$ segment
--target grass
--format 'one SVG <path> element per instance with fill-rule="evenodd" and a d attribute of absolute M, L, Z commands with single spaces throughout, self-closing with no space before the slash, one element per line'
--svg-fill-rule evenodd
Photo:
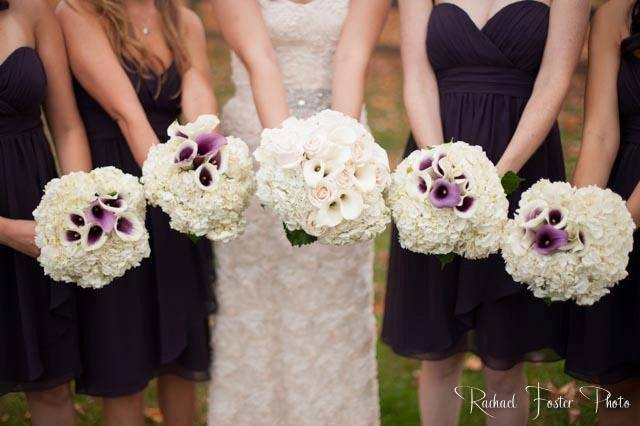
<path fill-rule="evenodd" d="M 398 28 L 387 28 L 387 34 L 383 35 L 383 45 L 377 49 L 372 60 L 366 94 L 369 122 L 376 138 L 388 151 L 393 165 L 400 160 L 408 130 L 402 102 L 401 63 L 393 32 Z M 382 421 L 385 426 L 406 426 L 419 424 L 416 389 L 416 372 L 419 366 L 417 362 L 396 356 L 385 346 L 379 343 L 378 352 Z M 581 129 L 582 105 L 581 101 L 584 83 L 585 66 L 583 61 L 578 68 L 560 119 L 567 170 L 572 171 L 578 150 Z M 232 94 L 233 90 L 229 77 L 229 55 L 221 39 L 212 32 L 209 35 L 209 52 L 217 97 L 222 105 Z M 527 365 L 527 374 L 530 384 L 542 383 L 549 388 L 553 385 L 556 395 L 569 395 L 576 390 L 570 377 L 564 376 L 562 362 L 543 365 Z M 578 425 L 589 425 L 595 423 L 593 408 L 584 402 L 575 410 L 545 410 L 540 418 L 529 423 L 537 425 L 564 425 L 570 423 Z M 0 426 L 17 426 L 29 423 L 26 403 L 23 395 L 15 394 L 0 399 Z M 376 285 L 376 312 L 379 318 L 382 314 L 389 236 L 388 231 L 376 241 L 375 281 Z M 79 425 L 101 425 L 101 410 L 99 402 L 89 397 L 78 396 L 75 401 Z M 477 358 L 469 357 L 463 377 L 463 385 L 482 387 L 482 379 Z M 161 421 L 157 407 L 155 383 L 147 390 L 148 409 L 146 413 L 146 423 L 152 425 Z M 200 384 L 198 388 L 198 424 L 206 424 L 207 384 Z M 484 425 L 484 416 L 476 412 L 470 414 L 466 405 L 461 412 L 460 425 Z M 208 10 L 203 5 L 202 12 L 208 29 L 213 27 Z M 397 25 L 397 17 L 391 16 L 390 25 Z"/>

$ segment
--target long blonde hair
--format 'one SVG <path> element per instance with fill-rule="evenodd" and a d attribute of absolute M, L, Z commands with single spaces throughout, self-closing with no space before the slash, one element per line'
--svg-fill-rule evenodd
<path fill-rule="evenodd" d="M 124 0 L 80 0 L 86 5 L 101 19 L 113 50 L 125 68 L 135 72 L 144 78 L 162 77 L 162 71 L 164 67 L 162 60 L 156 55 L 148 51 L 140 40 L 135 36 L 135 29 L 126 11 Z M 183 74 L 189 67 L 189 58 L 186 50 L 180 10 L 181 4 L 179 0 L 154 0 L 156 8 L 160 14 L 162 22 L 162 32 L 172 54 L 179 73 Z M 159 92 L 162 80 L 160 78 L 156 96 Z"/>

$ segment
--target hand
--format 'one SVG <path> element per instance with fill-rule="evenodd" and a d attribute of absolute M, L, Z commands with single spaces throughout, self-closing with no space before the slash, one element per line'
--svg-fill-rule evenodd
<path fill-rule="evenodd" d="M 0 243 L 22 253 L 35 258 L 39 256 L 40 252 L 39 248 L 35 244 L 35 222 L 28 220 L 17 220 L 3 219 L 3 225 L 0 229 Z"/>
<path fill-rule="evenodd" d="M 640 212 L 638 208 L 635 204 L 632 199 L 628 199 L 626 203 L 627 208 L 629 211 L 635 224 L 636 228 L 637 229 L 640 224 Z"/>

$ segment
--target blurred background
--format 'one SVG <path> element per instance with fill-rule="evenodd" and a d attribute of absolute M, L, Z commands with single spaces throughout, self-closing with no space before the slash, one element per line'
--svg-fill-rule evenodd
<path fill-rule="evenodd" d="M 377 141 L 387 149 L 393 167 L 400 161 L 405 142 L 409 131 L 402 100 L 402 76 L 399 45 L 399 19 L 397 9 L 393 7 L 371 62 L 368 77 L 366 99 L 370 124 Z M 417 404 L 416 379 L 419 366 L 417 362 L 395 356 L 386 346 L 378 344 L 378 352 L 382 424 L 388 426 L 409 426 L 420 424 Z M 595 423 L 593 406 L 580 398 L 577 389 L 581 384 L 564 374 L 562 362 L 541 365 L 531 364 L 526 368 L 530 384 L 539 383 L 551 391 L 544 397 L 550 399 L 560 396 L 579 400 L 579 404 L 569 409 L 543 411 L 539 419 L 529 422 L 536 425 L 590 425 Z M 582 102 L 586 70 L 586 45 L 562 111 L 559 118 L 568 176 L 572 174 L 579 148 L 582 125 Z M 188 5 L 196 10 L 203 19 L 207 32 L 209 57 L 213 74 L 214 87 L 220 106 L 234 93 L 230 78 L 229 53 L 221 37 L 209 3 L 205 0 L 187 0 Z M 376 287 L 375 311 L 379 320 L 383 314 L 386 270 L 388 255 L 389 236 L 387 232 L 376 241 L 375 283 Z M 30 417 L 24 397 L 20 395 L 12 395 L 0 399 L 0 425 L 28 425 Z M 75 406 L 79 425 L 101 425 L 101 407 L 99 401 L 89 397 L 77 397 Z M 482 363 L 476 356 L 467 356 L 462 384 L 482 387 Z M 162 417 L 157 407 L 154 383 L 147 390 L 148 407 L 145 412 L 146 425 L 162 424 Z M 198 388 L 198 425 L 206 425 L 206 415 L 208 384 L 201 384 Z M 476 411 L 469 415 L 469 406 L 463 406 L 460 425 L 484 425 L 484 417 Z M 592 0 L 594 8 L 606 0 Z M 59 0 L 49 0 L 53 5 Z"/>

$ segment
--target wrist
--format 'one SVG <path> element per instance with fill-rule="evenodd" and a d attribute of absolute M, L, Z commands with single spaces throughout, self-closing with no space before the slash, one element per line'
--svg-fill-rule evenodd
<path fill-rule="evenodd" d="M 8 224 L 9 220 L 5 218 L 1 217 L 0 218 L 0 245 L 6 245 L 7 241 L 8 241 L 7 234 L 9 228 Z"/>

